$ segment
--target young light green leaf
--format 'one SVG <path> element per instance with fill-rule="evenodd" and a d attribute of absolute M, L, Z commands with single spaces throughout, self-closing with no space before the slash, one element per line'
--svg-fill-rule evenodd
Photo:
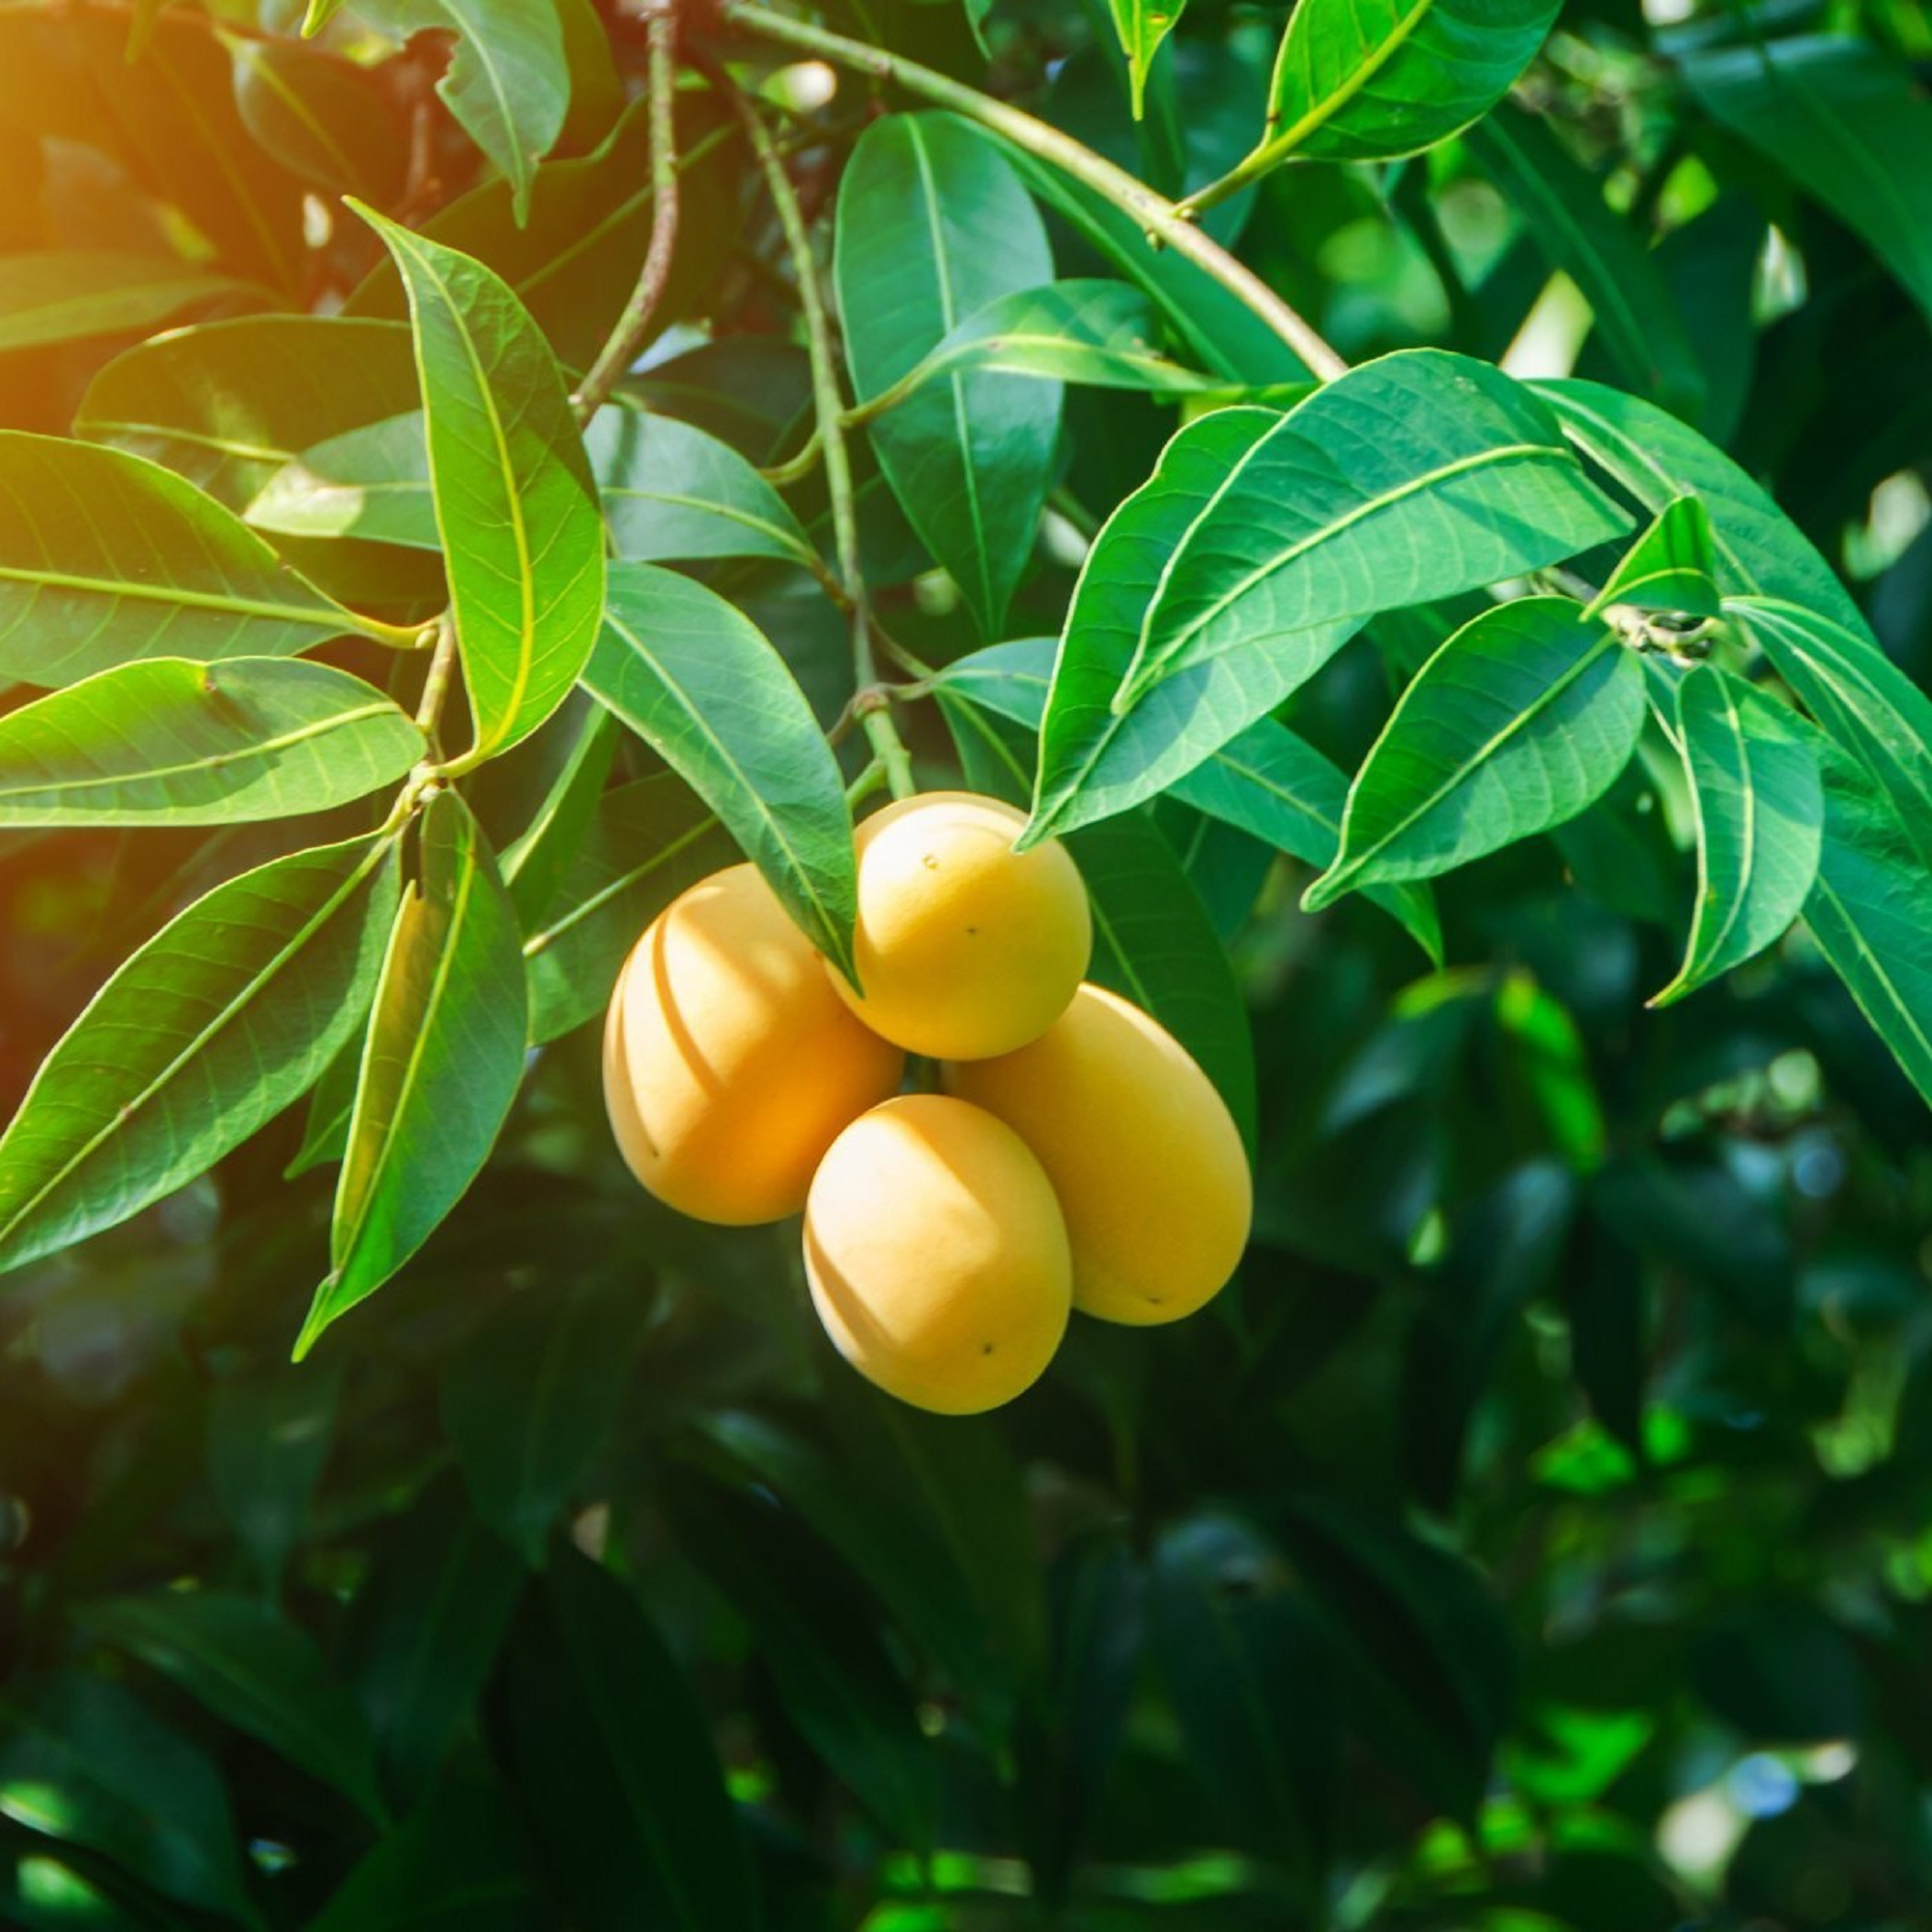
<path fill-rule="evenodd" d="M 431 476 L 466 683 L 476 723 L 475 758 L 497 754 L 537 727 L 572 689 L 597 636 L 604 591 L 603 528 L 595 491 L 561 374 L 540 331 L 510 289 L 488 268 L 361 209 L 391 252 L 408 289 L 427 430 Z"/>
<path fill-rule="evenodd" d="M 220 37 L 234 63 L 235 99 L 242 119 L 257 142 L 306 183 L 328 191 L 355 194 L 382 204 L 393 200 L 403 187 L 409 150 L 409 133 L 391 93 L 374 71 L 313 46 L 284 40 L 223 33 Z"/>
<path fill-rule="evenodd" d="M 1620 605 L 1641 611 L 1716 617 L 1723 611 L 1718 583 L 1715 540 L 1708 513 L 1697 497 L 1686 496 L 1671 499 L 1625 554 L 1598 596 L 1587 607 L 1585 615 L 1596 617 Z"/>
<path fill-rule="evenodd" d="M 1259 171 L 1290 156 L 1354 161 L 1387 159 L 1418 152 L 1470 126 L 1501 99 L 1540 47 L 1558 10 L 1555 0 L 1303 0 L 1291 16 L 1275 66 L 1266 131 L 1246 171 Z"/>
<path fill-rule="evenodd" d="M 1495 369 L 1442 351 L 1409 351 L 1384 357 L 1338 378 L 1279 419 L 1250 408 L 1217 412 L 1187 426 L 1169 445 L 1153 477 L 1118 509 L 1091 550 L 1072 602 L 1044 724 L 1038 790 L 1024 843 L 1122 810 L 1162 789 L 1302 683 L 1368 615 L 1485 584 L 1574 554 L 1618 531 L 1626 520 L 1585 478 L 1548 410 Z"/>
<path fill-rule="evenodd" d="M 330 1228 L 330 1265 L 296 1346 L 298 1360 L 331 1322 L 382 1286 L 412 1256 L 466 1192 L 491 1151 L 522 1079 L 526 1020 L 525 983 L 516 913 L 472 814 L 456 792 L 439 792 L 422 815 L 416 875 L 402 898 L 374 999 Z"/>
<path fill-rule="evenodd" d="M 0 254 L 0 352 L 106 335 L 149 331 L 191 309 L 239 298 L 255 305 L 272 305 L 272 298 L 244 283 L 168 256 L 76 248 Z"/>
<path fill-rule="evenodd" d="M 834 266 L 848 362 L 861 403 L 895 387 L 970 314 L 998 298 L 1050 281 L 1054 270 L 1042 221 L 1022 183 L 1002 157 L 949 114 L 890 115 L 873 123 L 860 139 L 839 182 Z M 1047 489 L 1060 416 L 1060 390 L 1052 384 L 957 368 L 922 386 L 871 426 L 870 437 L 889 483 L 915 530 L 956 582 L 984 637 L 997 637 L 1014 587 L 1028 563 Z"/>
<path fill-rule="evenodd" d="M 283 563 L 263 540 L 204 493 L 153 463 L 103 447 L 17 432 L 0 433 L 0 677 L 49 688 L 143 657 L 164 654 L 200 660 L 293 654 L 354 630 L 386 638 L 386 630 L 349 613 Z"/>
<path fill-rule="evenodd" d="M 1481 167 L 1525 221 L 1537 247 L 1551 267 L 1569 273 L 1589 302 L 1599 338 L 1625 382 L 1681 415 L 1695 418 L 1704 407 L 1706 376 L 1661 267 L 1634 228 L 1605 201 L 1600 183 L 1579 165 L 1542 121 L 1506 103 L 1471 129 L 1465 139 Z"/>
<path fill-rule="evenodd" d="M 352 1701 L 334 1680 L 307 1632 L 252 1599 L 197 1589 L 118 1599 L 88 1607 L 85 1622 L 107 1641 L 137 1656 L 226 1721 L 347 1796 L 378 1821 L 384 1815 L 377 1787 L 373 1741 Z"/>
<path fill-rule="evenodd" d="M 1185 0 L 1109 0 L 1116 32 L 1127 60 L 1133 116 L 1138 122 L 1144 115 L 1147 81 L 1155 54 L 1178 21 Z"/>
<path fill-rule="evenodd" d="M 1932 317 L 1932 109 L 1906 62 L 1892 59 L 1865 41 L 1825 36 L 1802 36 L 1700 51 L 1684 63 L 1684 77 L 1691 93 L 1715 119 L 1768 156 L 1802 191 L 1816 198 L 1862 237 L 1925 312 Z"/>
<path fill-rule="evenodd" d="M 1801 913 L 1817 876 L 1825 807 L 1813 736 L 1790 709 L 1730 673 L 1708 664 L 1691 668 L 1678 686 L 1676 713 L 1698 827 L 1698 894 L 1686 957 L 1675 979 L 1649 1002 L 1658 1008 L 1682 997 L 1773 944 Z"/>
<path fill-rule="evenodd" d="M 1569 599 L 1540 596 L 1498 606 L 1475 618 L 1443 644 L 1409 685 L 1351 785 L 1338 860 L 1309 890 L 1302 903 L 1313 911 L 1366 881 L 1431 877 L 1576 816 L 1613 783 L 1634 750 L 1644 716 L 1643 677 L 1636 656 Z"/>
<path fill-rule="evenodd" d="M 531 1042 L 541 1044 L 557 1037 L 604 1009 L 624 958 L 644 927 L 678 894 L 739 856 L 711 809 L 675 773 L 660 773 L 607 792 L 548 912 L 527 930 L 524 951 L 529 984 Z"/>
<path fill-rule="evenodd" d="M 202 825 L 281 817 L 327 810 L 400 780 L 424 753 L 423 735 L 390 698 L 349 673 L 298 659 L 231 659 L 214 666 L 159 657 L 118 666 L 0 717 L 0 825 Z"/>
<path fill-rule="evenodd" d="M 773 888 L 807 936 L 840 968 L 849 972 L 856 907 L 856 871 L 849 812 L 837 762 L 792 673 L 767 639 L 744 615 L 705 586 L 654 565 L 621 564 L 612 568 L 606 628 L 584 674 L 590 690 L 664 758 L 709 806 Z"/>
<path fill-rule="evenodd" d="M 365 1010 L 396 889 L 388 846 L 360 839 L 281 858 L 222 884 L 182 912 L 113 975 L 49 1054 L 0 1144 L 0 1269 L 14 1267 L 118 1223 L 197 1177 L 314 1083 Z"/>

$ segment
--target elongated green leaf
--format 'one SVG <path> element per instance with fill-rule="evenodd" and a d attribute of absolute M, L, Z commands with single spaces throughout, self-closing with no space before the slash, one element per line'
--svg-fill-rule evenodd
<path fill-rule="evenodd" d="M 707 1724 L 686 1677 L 644 1614 L 617 1579 L 567 1546 L 560 1548 L 519 1624 L 503 1675 L 503 1741 L 529 1823 L 583 1932 L 621 1932 L 646 1925 L 671 1932 L 756 1932 L 763 1919 L 751 1885 L 752 1863 L 724 1786 Z"/>
<path fill-rule="evenodd" d="M 54 687 L 137 658 L 162 655 L 206 660 L 290 654 L 366 626 L 282 563 L 265 542 L 213 500 L 156 465 L 106 448 L 15 432 L 0 433 L 0 677 Z"/>
<path fill-rule="evenodd" d="M 552 721 L 545 733 L 559 733 L 561 749 L 544 766 L 549 779 L 518 834 L 502 850 L 499 868 L 526 933 L 539 924 L 566 872 L 577 858 L 597 812 L 622 735 L 618 722 L 585 691 L 579 690 Z"/>
<path fill-rule="evenodd" d="M 768 481 L 727 443 L 675 418 L 615 405 L 600 412 L 583 438 L 616 556 L 635 561 L 683 560 L 725 556 L 769 556 L 813 568 L 818 558 L 798 520 Z M 435 551 L 441 543 L 431 496 L 428 451 L 421 412 L 411 412 L 357 428 L 308 449 L 274 476 L 247 508 L 246 521 L 260 529 L 311 537 L 353 535 Z"/>
<path fill-rule="evenodd" d="M 1708 513 L 1698 498 L 1686 496 L 1671 500 L 1625 554 L 1585 614 L 1596 616 L 1619 605 L 1646 611 L 1714 617 L 1722 613 L 1721 597 L 1718 587 L 1715 540 Z"/>
<path fill-rule="evenodd" d="M 1303 0 L 1292 15 L 1277 57 L 1265 134 L 1256 156 L 1270 162 L 1292 156 L 1333 160 L 1377 160 L 1413 154 L 1469 126 L 1499 100 L 1541 45 L 1558 9 L 1553 0 Z"/>
<path fill-rule="evenodd" d="M 1585 479 L 1549 414 L 1526 391 L 1488 366 L 1435 350 L 1391 355 L 1336 380 L 1279 419 L 1250 408 L 1218 412 L 1188 426 L 1169 445 L 1153 477 L 1117 510 L 1089 554 L 1070 610 L 1042 733 L 1040 780 L 1025 842 L 1124 809 L 1165 787 L 1302 683 L 1368 615 L 1486 584 L 1586 548 L 1621 528 L 1623 518 Z"/>
<path fill-rule="evenodd" d="M 559 1516 L 617 1415 L 639 1344 L 652 1311 L 648 1279 L 613 1278 L 614 1271 L 591 1274 L 563 1293 L 528 1293 L 511 1301 L 472 1343 L 447 1362 L 439 1383 L 440 1415 L 478 1517 L 532 1567 L 540 1565 Z"/>
<path fill-rule="evenodd" d="M 1331 863 L 1337 851 L 1349 782 L 1347 774 L 1279 722 L 1264 717 L 1233 738 L 1168 788 L 1167 795 L 1320 868 Z M 953 692 L 1037 734 L 1049 690 L 1056 645 L 1043 638 L 989 647 L 948 666 L 940 678 L 939 694 Z M 1425 885 L 1367 887 L 1364 895 L 1399 921 L 1435 963 L 1441 963 L 1441 933 L 1432 895 Z M 1031 791 L 1031 771 L 1020 772 L 1020 799 Z"/>
<path fill-rule="evenodd" d="M 208 824 L 287 816 L 328 809 L 401 779 L 423 753 L 423 734 L 389 698 L 355 677 L 323 665 L 289 659 L 232 659 L 214 666 L 152 658 L 106 670 L 0 718 L 0 825 Z"/>
<path fill-rule="evenodd" d="M 591 691 L 681 775 L 756 865 L 807 935 L 842 969 L 849 970 L 856 907 L 856 871 L 848 809 L 836 760 L 788 668 L 752 621 L 704 586 L 653 565 L 613 566 L 606 629 L 584 675 Z"/>
<path fill-rule="evenodd" d="M 1184 0 L 1110 0 L 1110 9 L 1121 46 L 1127 59 L 1133 115 L 1138 121 L 1145 113 L 1145 97 L 1149 73 L 1157 51 L 1178 21 Z"/>
<path fill-rule="evenodd" d="M 1551 267 L 1568 272 L 1589 302 L 1599 337 L 1626 384 L 1693 420 L 1702 410 L 1706 378 L 1662 270 L 1634 229 L 1605 202 L 1601 186 L 1537 118 L 1506 104 L 1470 130 L 1466 140 L 1485 172 L 1522 216 L 1537 246 Z"/>
<path fill-rule="evenodd" d="M 151 329 L 191 309 L 237 298 L 259 304 L 266 298 L 246 284 L 174 258 L 87 249 L 0 254 L 0 353 L 50 343 Z"/>
<path fill-rule="evenodd" d="M 544 916 L 526 928 L 524 950 L 529 982 L 531 1041 L 546 1043 L 603 1010 L 625 956 L 650 920 L 689 886 L 733 861 L 737 851 L 712 810 L 676 775 L 665 772 L 615 789 L 603 797 L 585 838 Z"/>
<path fill-rule="evenodd" d="M 516 913 L 472 814 L 456 793 L 444 790 L 432 799 L 422 817 L 417 874 L 399 906 L 375 997 L 334 1206 L 328 1272 L 297 1343 L 298 1360 L 332 1321 L 383 1285 L 404 1264 L 460 1200 L 488 1157 L 522 1079 L 526 1030 L 525 985 Z"/>
<path fill-rule="evenodd" d="M 1825 784 L 1825 823 L 1816 882 L 1804 909 L 1805 923 L 1874 1029 L 1927 1103 L 1932 1105 L 1932 888 L 1922 854 L 1885 794 L 1874 786 L 1864 768 L 1828 749 L 1821 760 Z"/>
<path fill-rule="evenodd" d="M 1690 670 L 1677 689 L 1677 719 L 1698 823 L 1699 891 L 1686 958 L 1677 976 L 1650 1003 L 1661 1007 L 1689 993 L 1774 943 L 1798 917 L 1816 880 L 1825 809 L 1813 736 L 1790 710 L 1727 671 L 1708 664 Z"/>
<path fill-rule="evenodd" d="M 1567 598 L 1541 597 L 1501 605 L 1477 617 L 1443 644 L 1410 684 L 1353 781 L 1336 864 L 1310 887 L 1303 902 L 1313 911 L 1366 880 L 1430 877 L 1576 816 L 1613 783 L 1635 748 L 1644 714 L 1642 670 L 1634 655 Z"/>
<path fill-rule="evenodd" d="M 333 1679 L 313 1641 L 302 1629 L 251 1599 L 209 1591 L 185 1591 L 113 1600 L 88 1608 L 86 1622 L 108 1641 L 136 1655 L 221 1718 L 381 1817 L 372 1740 L 353 1703 Z"/>
<path fill-rule="evenodd" d="M 301 179 L 323 189 L 358 195 L 382 204 L 394 198 L 403 186 L 409 148 L 407 125 L 382 76 L 367 68 L 309 46 L 288 41 L 224 36 L 234 63 L 235 98 L 242 119 L 258 143 Z"/>
<path fill-rule="evenodd" d="M 1684 76 L 1692 94 L 1717 120 L 1765 154 L 1800 189 L 1821 201 L 1865 240 L 1927 315 L 1932 317 L 1932 109 L 1909 67 L 1861 41 L 1820 36 L 1753 43 L 1697 53 L 1685 63 Z"/>
<path fill-rule="evenodd" d="M 408 289 L 425 414 L 433 492 L 467 687 L 476 722 L 476 756 L 497 753 L 537 728 L 571 690 L 596 639 L 604 591 L 603 532 L 595 490 L 560 372 L 536 326 L 509 288 L 490 269 L 363 210 L 398 264 Z"/>
<path fill-rule="evenodd" d="M 37 1833 L 102 1853 L 124 1871 L 164 1896 L 252 1926 L 262 1923 L 246 1897 L 240 1840 L 221 1780 L 210 1760 L 121 1686 L 99 1675 L 54 1677 L 29 1707 L 0 1705 L 0 1815 Z"/>
<path fill-rule="evenodd" d="M 861 403 L 893 387 L 967 317 L 998 298 L 1049 281 L 1053 273 L 1043 224 L 1021 181 L 998 155 L 948 114 L 889 115 L 863 135 L 841 178 L 836 228 L 835 271 L 850 372 Z M 984 637 L 997 637 L 1014 587 L 1029 560 L 1048 484 L 1060 412 L 1060 390 L 1052 384 L 955 369 L 924 384 L 869 427 L 882 469 L 916 532 L 956 582 Z"/>
<path fill-rule="evenodd" d="M 218 886 L 163 927 L 106 982 L 46 1059 L 0 1144 L 0 1269 L 14 1266 L 112 1226 L 195 1178 L 307 1090 L 358 1022 L 373 980 L 396 883 L 384 847 L 361 839 L 279 859 Z"/>

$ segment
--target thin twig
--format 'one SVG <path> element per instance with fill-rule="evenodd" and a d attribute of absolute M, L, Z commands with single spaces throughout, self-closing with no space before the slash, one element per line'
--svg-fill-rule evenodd
<path fill-rule="evenodd" d="M 647 81 L 651 118 L 652 225 L 645 258 L 630 299 L 572 401 L 580 421 L 587 422 L 630 369 L 642 348 L 671 274 L 679 219 L 679 178 L 674 107 L 677 25 L 673 0 L 655 0 L 648 16 Z"/>
<path fill-rule="evenodd" d="M 446 610 L 437 621 L 437 639 L 414 721 L 428 739 L 432 756 L 440 756 L 438 726 L 452 682 L 457 657 L 457 636 L 452 614 Z"/>

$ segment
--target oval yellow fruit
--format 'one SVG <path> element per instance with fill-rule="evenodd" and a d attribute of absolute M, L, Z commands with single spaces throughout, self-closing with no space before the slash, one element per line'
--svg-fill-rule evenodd
<path fill-rule="evenodd" d="M 1093 926 L 1085 890 L 1072 860 L 1055 840 L 1017 855 L 1011 849 L 1025 816 L 998 800 L 968 793 L 941 791 L 895 802 L 858 827 L 858 916 L 854 949 L 863 997 L 834 972 L 838 993 L 873 1030 L 910 1051 L 944 1059 L 971 1059 L 1005 1053 L 1035 1039 L 1064 1011 L 1088 967 Z"/>
<path fill-rule="evenodd" d="M 1060 1200 L 1072 1246 L 1075 1306 L 1101 1319 L 1141 1325 L 1175 1321 L 1200 1308 L 1227 1283 L 1243 1253 L 1252 1220 L 1252 1179 L 1239 1131 L 1219 1094 L 1194 1059 L 1150 1016 L 1110 991 L 1088 983 L 1080 988 L 1065 1015 L 1033 1044 L 997 1059 L 951 1065 L 944 1072 L 946 1090 L 987 1110 L 1011 1126 L 1037 1157 Z"/>
<path fill-rule="evenodd" d="M 646 929 L 621 971 L 607 1016 L 603 1065 L 607 1109 L 623 1158 L 645 1188 L 671 1207 L 701 1220 L 728 1225 L 769 1222 L 801 1210 L 819 1159 L 844 1125 L 896 1091 L 903 1076 L 904 1054 L 862 1026 L 828 984 L 823 962 L 752 865 L 725 868 L 679 895 Z"/>
<path fill-rule="evenodd" d="M 1019 1395 L 1042 1374 L 1064 1336 L 1071 1299 L 1067 1234 L 1052 1188 L 1038 1163 L 1013 1132 L 981 1109 L 941 1094 L 916 1094 L 891 1099 L 853 1122 L 834 1142 L 812 1181 L 805 1220 L 805 1261 L 814 1305 L 832 1340 L 845 1359 L 877 1385 L 909 1404 L 939 1413 L 967 1415 L 994 1407 Z"/>

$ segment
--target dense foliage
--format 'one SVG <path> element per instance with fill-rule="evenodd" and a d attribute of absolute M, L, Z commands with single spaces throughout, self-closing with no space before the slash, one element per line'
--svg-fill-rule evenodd
<path fill-rule="evenodd" d="M 28 1927 L 902 1932 L 943 1927 L 1912 1928 L 1932 1913 L 1932 26 L 1911 0 L 1303 0 L 828 2 L 822 14 L 570 0 L 0 0 L 0 1920 Z M 683 885 L 742 854 L 832 959 L 852 944 L 852 810 L 878 788 L 963 782 L 1012 799 L 1075 854 L 1095 907 L 1098 976 L 1160 1017 L 1212 1076 L 1254 1148 L 1257 1235 L 1235 1288 L 1157 1335 L 1079 1320 L 1045 1382 L 998 1416 L 944 1421 L 893 1405 L 838 1362 L 805 1304 L 795 1230 L 700 1231 L 639 1193 L 604 1124 L 595 1024 L 629 941 Z"/>

